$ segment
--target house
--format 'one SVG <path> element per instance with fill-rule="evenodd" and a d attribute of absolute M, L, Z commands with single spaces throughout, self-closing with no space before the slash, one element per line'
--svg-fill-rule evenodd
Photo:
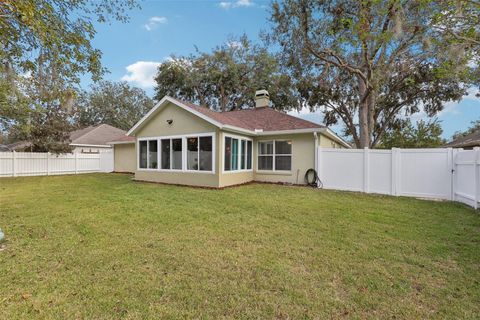
<path fill-rule="evenodd" d="M 126 131 L 112 126 L 107 124 L 99 124 L 101 125 L 91 126 L 71 132 L 70 137 L 71 142 L 70 146 L 74 147 L 74 152 L 87 153 L 96 153 L 108 151 L 111 151 L 113 147 L 107 142 L 119 139 L 125 135 Z"/>
<path fill-rule="evenodd" d="M 207 108 L 166 96 L 160 101 L 137 123 L 130 129 L 127 135 L 136 138 L 131 140 L 125 137 L 117 141 L 110 141 L 115 147 L 115 171 L 122 171 L 127 167 L 124 162 L 135 154 L 135 180 L 218 188 L 255 181 L 303 184 L 306 171 L 315 166 L 318 147 L 349 148 L 348 144 L 326 127 L 275 110 L 269 107 L 269 96 L 266 90 L 256 92 L 256 107 L 252 109 L 218 113 Z"/>
<path fill-rule="evenodd" d="M 475 147 L 480 147 L 480 129 L 477 130 L 465 136 L 462 136 L 457 138 L 445 145 L 446 147 L 457 148 L 472 149 Z"/>
<path fill-rule="evenodd" d="M 120 129 L 106 124 L 102 124 L 98 125 L 92 126 L 70 132 L 70 144 L 73 148 L 73 152 L 80 153 L 97 153 L 101 152 L 112 151 L 113 146 L 108 144 L 109 141 L 119 139 L 125 135 L 126 131 Z M 21 141 L 6 145 L 9 151 L 28 151 L 31 146 L 31 142 L 27 141 Z"/>

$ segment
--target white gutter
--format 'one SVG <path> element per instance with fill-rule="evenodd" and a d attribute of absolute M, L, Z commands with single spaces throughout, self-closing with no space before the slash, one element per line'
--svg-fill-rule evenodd
<path fill-rule="evenodd" d="M 107 143 L 110 145 L 125 144 L 130 144 L 135 143 L 135 140 L 131 141 L 120 141 L 114 142 L 116 141 L 110 142 Z"/>
<path fill-rule="evenodd" d="M 111 145 L 101 145 L 85 144 L 75 144 L 71 143 L 70 146 L 81 147 L 96 147 L 107 148 L 111 148 Z"/>

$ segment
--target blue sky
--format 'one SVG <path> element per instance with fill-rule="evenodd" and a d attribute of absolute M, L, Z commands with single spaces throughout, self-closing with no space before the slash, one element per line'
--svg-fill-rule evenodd
<path fill-rule="evenodd" d="M 196 46 L 202 51 L 208 51 L 217 45 L 224 43 L 232 36 L 237 36 L 246 33 L 251 40 L 259 41 L 259 31 L 269 29 L 268 19 L 269 15 L 269 1 L 251 0 L 208 0 L 190 1 L 180 0 L 176 1 L 144 1 L 140 2 L 142 9 L 130 12 L 130 21 L 124 24 L 120 23 L 105 24 L 96 26 L 97 34 L 93 42 L 94 46 L 103 52 L 102 63 L 111 72 L 104 78 L 115 81 L 124 80 L 135 86 L 145 89 L 149 95 L 153 95 L 153 76 L 158 65 L 171 55 L 187 55 L 194 52 Z M 472 94 L 459 103 L 447 103 L 444 111 L 438 116 L 442 123 L 445 138 L 449 138 L 455 131 L 466 129 L 473 120 L 480 119 L 480 99 L 475 98 Z M 309 113 L 303 112 L 293 114 L 312 121 L 321 122 L 322 118 L 320 113 Z M 424 114 L 419 114 L 413 118 L 418 119 L 423 118 Z M 84 86 L 88 85 L 90 81 L 84 80 Z M 339 133 L 339 127 L 333 128 Z"/>

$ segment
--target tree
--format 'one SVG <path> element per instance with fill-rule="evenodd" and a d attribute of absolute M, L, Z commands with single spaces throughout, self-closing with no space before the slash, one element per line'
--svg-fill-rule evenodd
<path fill-rule="evenodd" d="M 14 132 L 16 137 L 31 138 L 41 133 L 46 134 L 53 132 L 47 128 L 41 130 L 31 124 L 49 126 L 55 123 L 55 130 L 68 127 L 58 125 L 58 121 L 66 121 L 66 115 L 70 110 L 80 82 L 80 76 L 89 73 L 94 81 L 99 80 L 106 71 L 100 64 L 101 52 L 93 47 L 91 42 L 95 34 L 93 20 L 103 23 L 114 20 L 127 21 L 126 9 L 137 7 L 135 0 L 5 0 L 0 2 L 0 130 L 4 133 Z M 65 136 L 65 131 L 62 135 L 54 134 L 57 137 Z M 61 110 L 62 115 L 55 116 Z M 63 144 L 69 144 L 64 139 Z M 48 141 L 49 137 L 42 139 Z"/>
<path fill-rule="evenodd" d="M 174 57 L 160 66 L 155 80 L 157 84 L 155 98 L 159 101 L 164 95 L 169 95 L 183 99 L 193 101 L 220 111 L 226 111 L 254 107 L 254 90 L 267 89 L 274 107 L 284 109 L 298 108 L 299 104 L 291 83 L 290 76 L 280 73 L 280 66 L 275 57 L 264 48 L 253 44 L 244 36 L 237 39 L 232 39 L 226 44 L 215 48 L 212 53 L 199 53 L 186 57 Z"/>
<path fill-rule="evenodd" d="M 327 125 L 342 121 L 345 125 L 345 133 L 351 136 L 357 147 L 373 147 L 381 141 L 383 135 L 403 117 L 419 112 L 422 106 L 427 115 L 433 116 L 443 108 L 443 102 L 460 99 L 471 85 L 478 82 L 478 70 L 471 60 L 478 59 L 480 42 L 478 26 L 479 6 L 475 1 L 368 1 L 345 0 L 327 1 L 284 0 L 272 2 L 272 16 L 273 30 L 265 39 L 280 46 L 280 58 L 293 79 L 297 79 L 296 84 L 302 98 L 302 104 L 314 109 L 322 107 Z"/>
<path fill-rule="evenodd" d="M 457 139 L 461 137 L 464 137 L 470 134 L 479 130 L 480 130 L 480 119 L 478 119 L 476 120 L 471 122 L 471 125 L 467 130 L 463 131 L 458 131 L 454 133 L 451 140 L 453 140 Z"/>
<path fill-rule="evenodd" d="M 80 127 L 105 123 L 128 131 L 133 125 L 153 107 L 153 101 L 146 94 L 144 90 L 138 88 L 132 87 L 126 82 L 120 82 L 102 81 L 92 85 L 89 92 L 83 91 L 79 96 L 76 103 L 74 117 L 75 124 Z"/>
<path fill-rule="evenodd" d="M 436 119 L 428 121 L 421 120 L 416 123 L 416 127 L 409 119 L 404 119 L 398 122 L 394 127 L 386 131 L 379 145 L 380 148 L 390 149 L 395 147 L 400 148 L 433 148 L 442 146 L 446 142 L 441 136 L 443 132 L 440 122 Z"/>

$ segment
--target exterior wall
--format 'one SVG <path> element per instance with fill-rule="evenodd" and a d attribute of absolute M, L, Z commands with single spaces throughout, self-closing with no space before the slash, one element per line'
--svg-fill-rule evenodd
<path fill-rule="evenodd" d="M 220 132 L 220 138 L 217 144 L 218 147 L 217 152 L 220 158 L 219 163 L 219 170 L 220 174 L 219 179 L 219 186 L 222 187 L 241 184 L 249 182 L 253 180 L 254 178 L 253 168 L 255 152 L 255 141 L 256 140 L 252 139 L 252 163 L 252 170 L 248 171 L 232 172 L 224 172 L 224 138 L 226 135 L 229 136 L 241 138 L 247 138 L 251 139 L 251 137 L 241 135 L 237 134 L 232 134 L 225 132 Z"/>
<path fill-rule="evenodd" d="M 344 149 L 345 147 L 326 136 L 322 134 L 320 134 L 319 137 L 319 146 L 323 148 L 337 148 Z"/>
<path fill-rule="evenodd" d="M 114 172 L 129 172 L 133 173 L 136 169 L 136 160 L 135 147 L 135 143 L 130 143 L 126 144 L 118 144 L 114 146 Z"/>
<path fill-rule="evenodd" d="M 215 159 L 214 172 L 193 172 L 171 171 L 163 171 L 152 169 L 143 169 L 135 168 L 135 179 L 139 180 L 163 183 L 174 184 L 209 187 L 219 187 L 219 149 L 218 145 L 219 139 L 219 130 L 214 126 L 202 119 L 172 104 L 169 104 L 153 117 L 140 129 L 136 135 L 137 141 L 135 149 L 135 161 L 137 164 L 138 150 L 138 139 L 143 138 L 192 134 L 208 133 L 215 132 L 214 139 L 215 137 L 214 147 L 216 151 L 214 155 Z M 172 125 L 168 125 L 167 120 L 173 120 Z"/>
<path fill-rule="evenodd" d="M 313 133 L 306 134 L 285 135 L 269 136 L 256 137 L 254 141 L 254 180 L 264 182 L 275 182 L 298 184 L 305 184 L 304 180 L 304 176 L 307 170 L 311 168 L 315 168 L 315 141 Z M 292 170 L 287 172 L 261 171 L 255 170 L 257 169 L 258 141 L 267 140 L 273 140 L 271 139 L 286 140 L 284 139 L 292 140 Z"/>

